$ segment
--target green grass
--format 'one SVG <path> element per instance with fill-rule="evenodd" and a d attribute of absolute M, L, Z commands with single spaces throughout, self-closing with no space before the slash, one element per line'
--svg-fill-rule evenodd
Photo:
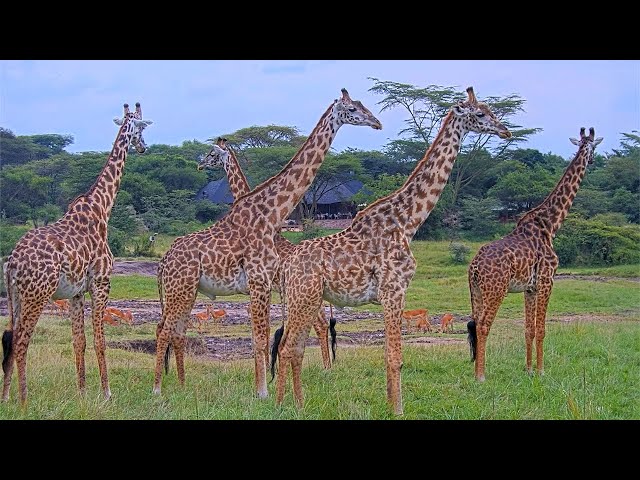
<path fill-rule="evenodd" d="M 545 344 L 545 377 L 527 376 L 524 371 L 523 294 L 508 295 L 492 328 L 487 347 L 486 383 L 475 382 L 466 342 L 420 347 L 404 343 L 402 382 L 405 415 L 401 419 L 640 419 L 640 282 L 618 278 L 607 281 L 562 279 L 555 282 L 549 308 Z M 170 374 L 163 377 L 163 395 L 152 396 L 154 358 L 147 354 L 113 348 L 106 350 L 113 400 L 102 402 L 90 324 L 87 320 L 87 396 L 81 399 L 77 394 L 70 322 L 45 315 L 40 319 L 29 349 L 28 366 L 29 404 L 25 411 L 17 403 L 17 379 L 14 374 L 10 402 L 0 404 L 0 419 L 392 419 L 386 404 L 386 384 L 383 346 L 338 349 L 338 360 L 330 371 L 323 371 L 318 347 L 306 349 L 302 379 L 306 402 L 303 411 L 294 408 L 289 379 L 283 407 L 274 406 L 274 384 L 269 384 L 270 398 L 254 398 L 252 359 L 221 363 L 188 356 L 186 363 L 187 386 L 178 386 L 174 362 Z M 447 312 L 468 314 L 470 310 L 465 265 L 454 265 L 448 255 L 448 242 L 412 242 L 419 268 L 407 293 L 407 308 L 428 308 L 432 315 Z M 155 277 L 113 276 L 111 297 L 115 299 L 158 299 Z M 108 341 L 127 339 L 154 339 L 155 323 L 136 326 L 105 327 Z M 610 277 L 635 277 L 640 265 L 605 268 L 571 269 L 561 272 Z M 337 332 L 383 329 L 380 319 L 339 323 Z M 225 326 L 221 334 L 250 336 L 249 325 Z M 248 301 L 248 296 L 238 295 L 221 299 Z M 482 243 L 470 244 L 473 256 Z M 379 311 L 377 305 L 358 308 Z M 445 335 L 464 341 L 464 335 Z"/>
<path fill-rule="evenodd" d="M 305 408 L 299 411 L 293 406 L 290 379 L 282 408 L 274 405 L 274 384 L 269 384 L 270 398 L 258 399 L 253 396 L 253 361 L 245 360 L 225 363 L 186 358 L 187 381 L 184 389 L 178 385 L 174 367 L 164 379 L 162 396 L 152 396 L 153 360 L 151 355 L 108 348 L 107 356 L 113 399 L 109 402 L 102 402 L 95 356 L 91 348 L 87 349 L 87 396 L 81 399 L 77 394 L 69 321 L 46 317 L 41 319 L 29 350 L 28 367 L 29 402 L 24 411 L 17 402 L 17 380 L 14 375 L 10 402 L 0 404 L 0 419 L 392 419 L 386 404 L 384 355 L 382 346 L 339 349 L 337 361 L 329 372 L 322 369 L 318 348 L 307 348 L 303 370 L 303 385 L 306 401 Z M 600 322 L 548 323 L 545 345 L 545 377 L 529 376 L 524 373 L 524 337 L 521 325 L 509 320 L 497 320 L 489 338 L 486 369 L 487 381 L 481 384 L 475 381 L 466 343 L 425 347 L 404 346 L 402 379 L 405 419 L 640 419 L 640 391 L 637 387 L 640 373 L 640 323 L 637 315 L 632 321 Z M 128 337 L 140 327 L 148 339 L 152 337 L 153 326 L 129 327 Z M 118 327 L 107 327 L 107 337 L 112 340 Z"/>

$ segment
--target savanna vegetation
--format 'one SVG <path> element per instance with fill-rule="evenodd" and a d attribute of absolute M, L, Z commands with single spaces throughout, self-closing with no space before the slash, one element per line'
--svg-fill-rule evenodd
<path fill-rule="evenodd" d="M 523 141 L 543 129 L 539 126 L 518 126 L 511 122 L 515 114 L 525 110 L 525 100 L 517 95 L 483 98 L 515 135 L 504 141 L 487 135 L 468 135 L 443 194 L 431 215 L 416 235 L 416 239 L 471 241 L 491 240 L 508 232 L 519 215 L 542 201 L 558 181 L 569 160 L 552 153 L 518 147 Z M 110 247 L 116 256 L 140 256 L 157 254 L 147 243 L 149 234 L 182 235 L 208 226 L 227 211 L 227 205 L 196 199 L 195 195 L 208 181 L 223 177 L 224 170 L 197 171 L 197 159 L 211 149 L 206 139 L 193 139 L 176 146 L 152 144 L 144 154 L 130 153 L 109 226 Z M 25 136 L 17 135 L 8 129 L 0 129 L 0 256 L 7 255 L 17 240 L 27 229 L 54 221 L 62 215 L 70 201 L 89 187 L 105 162 L 108 152 L 69 153 L 65 149 L 73 143 L 73 135 L 46 134 Z M 623 134 L 620 146 L 609 152 L 597 152 L 575 200 L 565 226 L 559 233 L 555 243 L 563 265 L 611 265 L 637 262 L 640 218 L 640 138 L 635 131 Z M 353 178 L 361 180 L 365 187 L 355 198 L 356 203 L 368 203 L 399 188 L 436 135 L 446 110 L 463 95 L 452 87 L 433 85 L 421 87 L 373 78 L 371 90 L 380 96 L 379 106 L 382 110 L 399 109 L 406 115 L 405 126 L 381 151 L 344 150 L 330 152 L 310 189 L 312 201 L 302 211 L 310 218 L 314 217 L 315 200 L 330 187 Z M 254 186 L 278 172 L 306 138 L 296 127 L 275 125 L 257 126 L 253 125 L 233 132 L 219 132 L 237 152 L 250 184 Z"/>
<path fill-rule="evenodd" d="M 553 243 L 562 263 L 558 273 L 589 276 L 557 281 L 551 297 L 545 343 L 545 377 L 527 376 L 524 371 L 523 295 L 508 295 L 489 336 L 485 384 L 476 383 L 464 334 L 433 334 L 462 341 L 426 347 L 406 344 L 402 383 L 406 419 L 640 419 L 640 283 L 640 137 L 636 131 L 622 134 L 620 145 L 608 152 L 596 152 L 569 215 Z M 102 402 L 94 352 L 87 350 L 87 397 L 78 397 L 69 319 L 43 315 L 28 350 L 29 407 L 23 410 L 16 401 L 17 382 L 14 377 L 10 403 L 0 404 L 0 419 L 392 419 L 386 404 L 383 346 L 339 349 L 338 360 L 329 372 L 322 369 L 318 348 L 307 348 L 303 378 L 306 401 L 304 411 L 295 410 L 290 388 L 282 408 L 274 408 L 272 384 L 268 400 L 254 399 L 252 359 L 221 362 L 187 357 L 187 385 L 179 389 L 174 370 L 163 379 L 163 395 L 152 396 L 153 356 L 110 347 L 107 351 L 113 401 Z M 515 135 L 506 141 L 481 135 L 468 135 L 442 197 L 411 245 L 419 267 L 407 294 L 407 309 L 428 308 L 432 315 L 448 312 L 468 316 L 470 309 L 466 275 L 467 264 L 483 243 L 508 233 L 519 215 L 546 198 L 571 159 L 519 146 L 542 127 L 513 125 L 514 114 L 525 110 L 525 99 L 512 95 L 484 99 Z M 209 181 L 223 177 L 224 170 L 197 171 L 197 159 L 211 149 L 207 139 L 192 139 L 179 146 L 152 144 L 143 155 L 130 152 L 109 226 L 110 247 L 117 257 L 160 257 L 176 237 L 209 226 L 227 211 L 229 206 L 196 199 L 195 194 Z M 107 159 L 108 152 L 69 153 L 73 135 L 44 134 L 24 136 L 0 127 L 0 256 L 7 256 L 19 238 L 30 229 L 57 220 L 74 197 L 88 189 Z M 310 190 L 316 199 L 337 180 L 361 179 L 366 188 L 356 197 L 356 203 L 368 203 L 400 187 L 434 138 L 446 109 L 462 95 L 451 87 L 432 85 L 422 87 L 371 78 L 381 109 L 401 109 L 406 115 L 406 127 L 380 151 L 331 150 Z M 236 151 L 252 187 L 278 172 L 306 138 L 295 126 L 251 126 L 232 132 L 219 132 Z M 113 276 L 110 299 L 157 300 L 156 278 L 147 276 Z M 105 327 L 108 339 L 154 339 L 155 323 Z M 361 320 L 337 325 L 342 332 L 383 329 L 381 320 Z M 309 223 L 303 232 L 284 232 L 293 241 L 332 233 Z M 221 333 L 251 337 L 249 323 Z M 312 219 L 315 204 L 304 205 L 305 215 Z M 370 305 L 353 309 L 380 312 L 380 307 Z M 223 300 L 248 301 L 239 294 Z M 91 331 L 87 328 L 87 345 L 92 345 Z M 150 245 L 149 234 L 159 233 Z M 146 142 L 154 142 L 151 129 Z"/>

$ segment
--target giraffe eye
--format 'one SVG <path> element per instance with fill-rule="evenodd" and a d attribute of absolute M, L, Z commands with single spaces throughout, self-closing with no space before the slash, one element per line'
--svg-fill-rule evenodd
<path fill-rule="evenodd" d="M 486 115 L 482 112 L 478 112 L 477 111 L 476 116 L 480 118 L 485 116 Z"/>
<path fill-rule="evenodd" d="M 356 108 L 354 107 L 350 107 L 348 110 L 351 112 L 355 112 L 356 110 Z"/>

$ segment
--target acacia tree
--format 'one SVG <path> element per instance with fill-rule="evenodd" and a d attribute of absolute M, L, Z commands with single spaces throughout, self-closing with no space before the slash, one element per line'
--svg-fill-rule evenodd
<path fill-rule="evenodd" d="M 422 87 L 368 77 L 375 83 L 369 90 L 384 97 L 377 103 L 382 106 L 381 111 L 399 107 L 406 111 L 408 118 L 404 120 L 405 126 L 398 134 L 411 140 L 424 142 L 425 149 L 430 145 L 440 128 L 444 117 L 452 105 L 466 97 L 457 88 L 437 85 Z M 524 128 L 511 122 L 511 118 L 518 113 L 524 111 L 525 100 L 515 94 L 504 96 L 490 96 L 483 99 L 500 121 L 508 127 L 513 136 L 508 139 L 499 139 L 495 136 L 486 134 L 469 134 L 461 147 L 460 156 L 455 164 L 449 181 L 452 185 L 452 205 L 456 204 L 462 190 L 486 170 L 488 166 L 502 159 L 508 148 L 526 140 L 529 136 L 543 130 L 539 128 Z M 485 150 L 490 151 L 490 156 L 480 154 Z"/>

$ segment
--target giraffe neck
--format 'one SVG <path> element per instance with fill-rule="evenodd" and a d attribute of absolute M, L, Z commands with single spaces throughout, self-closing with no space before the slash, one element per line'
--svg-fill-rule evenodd
<path fill-rule="evenodd" d="M 250 187 L 245 175 L 241 168 L 235 153 L 229 148 L 229 160 L 224 163 L 224 169 L 226 173 L 231 194 L 234 198 L 234 202 L 238 200 L 242 196 L 247 195 L 250 191 Z"/>
<path fill-rule="evenodd" d="M 249 208 L 255 213 L 259 212 L 265 216 L 269 224 L 279 226 L 291 213 L 313 181 L 336 134 L 341 125 L 334 113 L 335 103 L 333 103 L 322 116 L 310 135 L 295 155 L 277 175 L 259 185 L 251 194 L 244 197 L 242 202 L 238 202 Z"/>
<path fill-rule="evenodd" d="M 114 145 L 105 165 L 94 183 L 84 196 L 93 203 L 96 203 L 102 207 L 106 213 L 106 220 L 109 220 L 112 207 L 119 189 L 125 163 L 132 136 L 131 122 L 131 118 L 125 118 L 116 138 Z"/>
<path fill-rule="evenodd" d="M 409 241 L 414 236 L 417 230 L 428 217 L 438 200 L 446 184 L 459 151 L 462 139 L 467 131 L 464 127 L 464 121 L 450 112 L 443 121 L 440 131 L 435 139 L 402 187 L 395 192 L 378 200 L 357 214 L 350 227 L 356 230 L 368 230 L 372 228 L 390 230 L 401 230 Z"/>
<path fill-rule="evenodd" d="M 588 156 L 588 148 L 581 146 L 576 155 L 567 168 L 556 186 L 540 205 L 525 214 L 518 224 L 519 225 L 526 223 L 526 220 L 534 217 L 541 221 L 536 222 L 541 226 L 546 229 L 553 239 L 558 230 L 561 226 L 574 200 L 586 172 Z"/>

